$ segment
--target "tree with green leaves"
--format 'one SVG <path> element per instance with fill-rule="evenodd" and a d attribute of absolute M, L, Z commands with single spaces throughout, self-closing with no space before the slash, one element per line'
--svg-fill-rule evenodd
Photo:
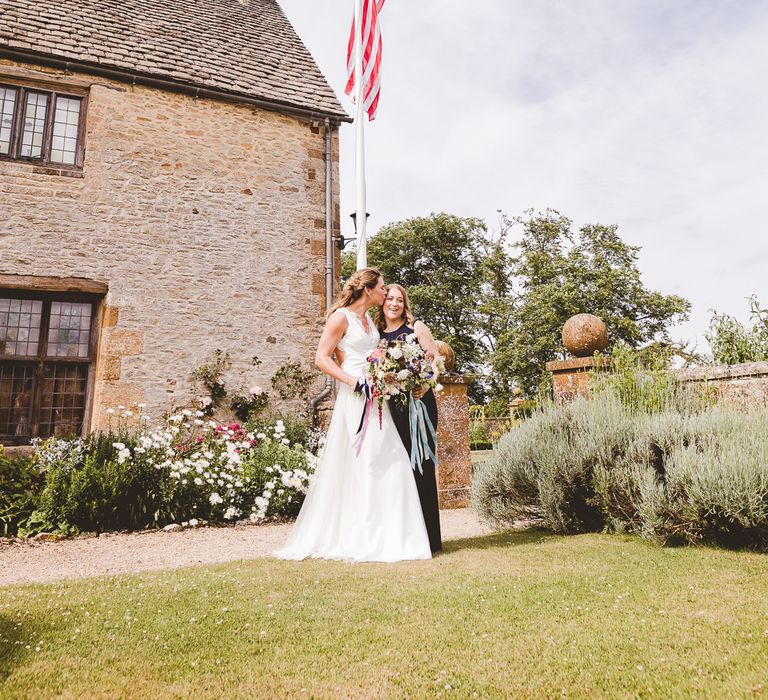
<path fill-rule="evenodd" d="M 398 282 L 408 289 L 416 316 L 429 324 L 436 338 L 449 342 L 456 353 L 460 369 L 484 374 L 483 382 L 474 386 L 472 400 L 489 399 L 503 411 L 517 388 L 532 396 L 549 381 L 545 366 L 548 361 L 568 356 L 561 342 L 561 328 L 570 316 L 579 313 L 595 313 L 606 322 L 611 345 L 621 342 L 634 348 L 651 343 L 670 343 L 669 327 L 687 319 L 690 305 L 686 299 L 646 289 L 637 266 L 638 248 L 623 242 L 615 225 L 590 224 L 575 231 L 571 220 L 549 209 L 543 213 L 529 212 L 513 220 L 501 213 L 499 229 L 491 235 L 482 220 L 439 213 L 387 225 L 368 241 L 368 263 L 379 268 L 387 282 Z M 355 256 L 349 253 L 343 257 L 342 278 L 354 272 Z"/>
<path fill-rule="evenodd" d="M 507 329 L 498 337 L 491 361 L 493 373 L 511 378 L 529 395 L 547 383 L 546 362 L 568 356 L 561 342 L 561 329 L 568 318 L 577 313 L 591 313 L 601 317 L 606 324 L 611 346 L 621 341 L 634 348 L 653 342 L 670 343 L 669 327 L 688 318 L 690 303 L 682 297 L 649 290 L 643 283 L 637 265 L 639 247 L 627 244 L 619 237 L 617 225 L 588 224 L 574 231 L 573 221 L 553 210 L 542 213 L 527 212 L 515 221 L 522 229 L 520 239 L 515 243 L 511 263 L 515 284 L 515 297 Z"/>

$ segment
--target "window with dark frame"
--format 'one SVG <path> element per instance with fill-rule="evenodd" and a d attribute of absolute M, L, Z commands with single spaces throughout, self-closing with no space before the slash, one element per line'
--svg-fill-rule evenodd
<path fill-rule="evenodd" d="M 0 158 L 34 162 L 59 168 L 82 169 L 84 159 L 85 95 L 12 84 L 0 83 Z"/>
<path fill-rule="evenodd" d="M 95 325 L 100 296 L 81 294 L 28 293 L 0 290 L 0 445 L 28 444 L 33 437 L 68 436 L 82 434 L 90 388 L 92 369 L 95 360 L 97 337 Z"/>

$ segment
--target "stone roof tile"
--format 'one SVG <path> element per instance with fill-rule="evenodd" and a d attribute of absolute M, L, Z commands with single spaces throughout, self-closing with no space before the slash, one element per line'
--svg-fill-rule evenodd
<path fill-rule="evenodd" d="M 39 55 L 112 68 L 301 108 L 343 118 L 347 115 L 310 54 L 275 0 L 80 0 L 73 2 L 58 0 L 0 0 L 0 52 L 5 48 L 29 49 Z"/>

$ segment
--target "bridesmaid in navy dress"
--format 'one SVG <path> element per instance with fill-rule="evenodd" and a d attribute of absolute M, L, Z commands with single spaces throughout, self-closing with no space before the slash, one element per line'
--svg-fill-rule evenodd
<path fill-rule="evenodd" d="M 437 347 L 429 329 L 423 322 L 415 321 L 411 313 L 409 300 L 406 290 L 398 284 L 392 284 L 387 287 L 387 295 L 383 306 L 377 312 L 376 323 L 382 337 L 389 341 L 402 339 L 407 335 L 414 333 L 428 357 L 437 357 Z M 442 549 L 435 467 L 431 458 L 422 463 L 423 474 L 414 469 L 415 478 L 431 549 L 433 553 Z M 409 421 L 409 407 L 394 401 L 388 401 L 389 406 L 396 428 L 409 456 L 412 444 Z M 438 416 L 436 397 L 430 388 L 421 398 L 426 407 L 432 425 L 437 429 Z M 431 449 L 435 453 L 435 446 L 430 435 L 429 439 Z"/>

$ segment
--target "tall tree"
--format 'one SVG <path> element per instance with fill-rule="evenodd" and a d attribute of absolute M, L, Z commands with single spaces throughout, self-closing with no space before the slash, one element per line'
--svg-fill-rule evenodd
<path fill-rule="evenodd" d="M 516 221 L 522 228 L 521 238 L 515 245 L 512 267 L 517 293 L 510 316 L 508 328 L 498 337 L 491 361 L 494 374 L 516 381 L 527 393 L 534 393 L 547 379 L 545 362 L 567 356 L 561 341 L 561 329 L 567 319 L 577 313 L 592 313 L 601 317 L 606 324 L 611 345 L 621 340 L 634 347 L 654 341 L 670 342 L 669 327 L 688 318 L 690 303 L 680 296 L 663 294 L 646 288 L 637 267 L 638 247 L 627 244 L 619 237 L 617 225 L 590 224 L 575 231 L 571 220 L 554 210 L 536 214 L 530 211 Z"/>

